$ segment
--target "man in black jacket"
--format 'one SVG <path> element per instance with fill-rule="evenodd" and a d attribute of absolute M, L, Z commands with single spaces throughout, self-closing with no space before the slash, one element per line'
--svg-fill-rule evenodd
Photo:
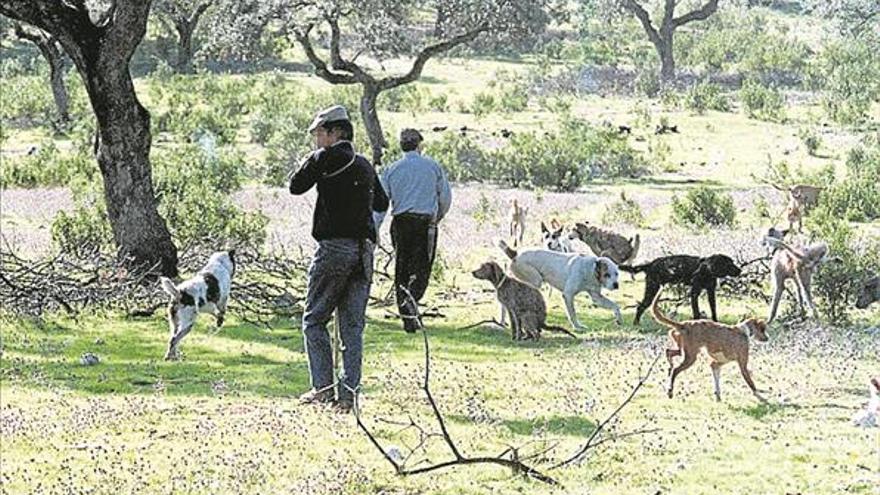
<path fill-rule="evenodd" d="M 343 411 L 350 410 L 360 382 L 362 355 L 362 338 L 365 321 L 365 313 L 372 277 L 374 243 L 378 239 L 372 212 L 385 212 L 388 207 L 388 199 L 371 164 L 354 150 L 352 125 L 344 106 L 334 106 L 319 113 L 308 130 L 315 138 L 316 150 L 304 159 L 300 168 L 291 174 L 289 188 L 293 195 L 303 194 L 316 184 L 318 194 L 313 219 L 312 235 L 320 244 L 309 267 L 306 305 L 302 321 L 312 389 L 300 397 L 303 403 L 334 403 L 332 349 L 327 325 L 334 311 L 338 312 L 339 330 L 343 352 L 343 372 L 337 387 L 336 405 Z"/>

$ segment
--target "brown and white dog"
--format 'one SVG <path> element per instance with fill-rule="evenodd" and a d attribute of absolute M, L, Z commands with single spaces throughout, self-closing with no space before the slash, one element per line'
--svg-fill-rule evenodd
<path fill-rule="evenodd" d="M 578 239 L 588 245 L 596 255 L 610 258 L 618 265 L 632 262 L 637 256 L 640 245 L 640 237 L 637 233 L 630 239 L 611 231 L 590 225 L 586 222 L 582 223 L 578 222 L 570 233 L 570 239 Z"/>
<path fill-rule="evenodd" d="M 603 288 L 614 290 L 619 288 L 617 265 L 608 258 L 538 249 L 526 250 L 519 252 L 510 247 L 501 239 L 497 244 L 512 261 L 510 268 L 513 275 L 521 281 L 539 290 L 544 282 L 562 292 L 570 324 L 577 330 L 587 330 L 579 323 L 574 306 L 574 296 L 581 292 L 587 292 L 595 304 L 613 310 L 617 324 L 622 324 L 621 314 L 618 305 L 600 293 Z"/>
<path fill-rule="evenodd" d="M 235 271 L 235 250 L 213 253 L 205 266 L 193 277 L 175 285 L 171 279 L 164 277 L 160 278 L 162 288 L 171 297 L 168 309 L 168 320 L 170 328 L 170 335 L 165 360 L 178 359 L 178 344 L 191 330 L 199 313 L 206 312 L 215 314 L 217 327 L 222 326 L 231 289 L 232 277 Z"/>
<path fill-rule="evenodd" d="M 669 380 L 667 388 L 667 394 L 669 398 L 673 397 L 674 382 L 678 374 L 692 366 L 696 360 L 701 349 L 705 349 L 712 360 L 710 364 L 713 374 L 715 399 L 721 401 L 720 384 L 720 367 L 729 362 L 736 361 L 744 379 L 757 398 L 764 400 L 757 389 L 748 370 L 749 346 L 750 337 L 765 343 L 768 339 L 765 322 L 755 318 L 750 318 L 734 326 L 707 320 L 693 320 L 678 322 L 667 317 L 660 310 L 658 304 L 660 293 L 659 291 L 652 302 L 652 314 L 657 322 L 670 328 L 668 335 L 677 348 L 665 350 L 669 366 Z M 676 368 L 673 364 L 673 357 L 683 355 L 683 361 Z"/>
<path fill-rule="evenodd" d="M 828 258 L 828 246 L 824 243 L 818 243 L 797 249 L 775 238 L 765 238 L 768 244 L 782 248 L 774 254 L 771 263 L 771 278 L 773 294 L 767 325 L 771 323 L 775 318 L 784 289 L 785 281 L 792 278 L 797 286 L 797 295 L 799 305 L 802 309 L 805 301 L 814 318 L 818 318 L 818 313 L 812 299 L 811 290 L 811 281 L 814 273 Z"/>

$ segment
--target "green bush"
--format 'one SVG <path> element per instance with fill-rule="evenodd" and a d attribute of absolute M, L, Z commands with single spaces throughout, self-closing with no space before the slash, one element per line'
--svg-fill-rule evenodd
<path fill-rule="evenodd" d="M 50 123 L 55 113 L 55 105 L 47 74 L 17 76 L 3 79 L 0 95 L 0 120 L 4 121 L 4 125 L 8 122 L 16 122 L 30 126 Z"/>
<path fill-rule="evenodd" d="M 636 177 L 646 172 L 644 161 L 629 145 L 625 138 L 612 129 L 591 127 L 586 123 L 574 120 L 565 120 L 557 132 L 531 132 L 514 134 L 506 146 L 493 150 L 486 150 L 470 137 L 448 132 L 438 141 L 429 143 L 426 152 L 444 166 L 452 180 L 494 182 L 516 187 L 546 188 L 559 191 L 572 191 L 595 177 Z"/>
<path fill-rule="evenodd" d="M 425 153 L 430 156 L 443 166 L 450 180 L 458 182 L 481 181 L 491 181 L 495 175 L 486 150 L 470 137 L 451 131 L 446 131 L 439 140 L 427 141 Z"/>
<path fill-rule="evenodd" d="M 53 245 L 62 252 L 82 256 L 91 253 L 108 249 L 113 245 L 113 236 L 106 210 L 106 206 L 100 188 L 96 183 L 81 183 L 73 187 L 75 206 L 70 214 L 64 210 L 60 210 L 52 222 L 50 229 Z"/>
<path fill-rule="evenodd" d="M 644 215 L 639 205 L 631 199 L 626 198 L 622 193 L 620 199 L 607 206 L 601 217 L 602 223 L 607 225 L 622 224 L 626 224 L 636 226 L 641 226 L 645 220 Z"/>
<path fill-rule="evenodd" d="M 498 107 L 494 94 L 490 92 L 480 92 L 474 96 L 473 100 L 468 110 L 478 117 L 481 117 L 496 111 Z"/>
<path fill-rule="evenodd" d="M 221 143 L 233 143 L 249 107 L 248 94 L 253 81 L 204 75 L 196 76 L 181 76 L 166 77 L 150 81 L 150 97 L 157 109 L 154 119 L 154 133 L 169 132 L 186 141 L 192 140 L 208 132 L 218 137 Z"/>
<path fill-rule="evenodd" d="M 521 112 L 526 110 L 529 96 L 528 92 L 528 88 L 525 84 L 519 83 L 504 84 L 501 88 L 501 92 L 497 100 L 497 108 L 503 112 Z"/>
<path fill-rule="evenodd" d="M 862 222 L 874 220 L 880 218 L 880 185 L 877 180 L 880 175 L 880 143 L 872 146 L 857 147 L 850 151 L 846 164 L 847 168 L 847 174 L 845 179 L 828 183 L 822 193 L 818 210 L 827 210 L 828 216 L 845 220 Z"/>
<path fill-rule="evenodd" d="M 702 115 L 707 110 L 713 110 L 725 112 L 730 110 L 730 104 L 728 100 L 722 92 L 722 88 L 718 85 L 707 81 L 701 82 L 689 88 L 685 95 L 684 100 L 685 107 Z"/>
<path fill-rule="evenodd" d="M 829 256 L 832 260 L 820 266 L 813 278 L 812 291 L 819 310 L 828 320 L 840 324 L 845 323 L 854 306 L 860 286 L 860 282 L 866 278 L 869 271 L 877 269 L 877 261 L 880 257 L 880 242 L 875 238 L 857 239 L 856 233 L 846 220 L 834 214 L 832 208 L 819 208 L 806 219 L 805 226 L 813 237 L 827 243 L 829 248 Z"/>
<path fill-rule="evenodd" d="M 699 229 L 711 226 L 731 227 L 735 225 L 736 212 L 732 197 L 728 194 L 715 191 L 704 186 L 689 190 L 683 199 L 679 199 L 675 194 L 672 199 L 673 221 L 676 225 Z"/>
<path fill-rule="evenodd" d="M 821 139 L 817 133 L 812 128 L 801 128 L 798 132 L 798 136 L 801 140 L 810 156 L 815 156 L 821 144 Z"/>
<path fill-rule="evenodd" d="M 52 140 L 46 140 L 41 143 L 28 155 L 5 160 L 0 170 L 0 188 L 21 187 L 66 186 L 76 179 L 84 179 L 89 180 L 97 174 L 98 168 L 94 157 L 87 152 L 76 150 L 69 152 L 61 152 Z"/>
<path fill-rule="evenodd" d="M 812 84 L 825 92 L 822 101 L 823 106 L 830 118 L 841 124 L 854 124 L 864 121 L 867 117 L 872 103 L 880 98 L 880 60 L 873 46 L 863 40 L 854 39 L 827 44 L 812 70 Z"/>
<path fill-rule="evenodd" d="M 198 245 L 206 241 L 221 241 L 238 246 L 259 249 L 265 241 L 268 218 L 260 212 L 244 212 L 232 202 L 230 194 L 240 188 L 245 178 L 245 166 L 241 154 L 233 152 L 213 155 L 194 145 L 186 145 L 172 151 L 156 153 L 152 159 L 154 187 L 159 201 L 158 210 L 167 223 L 173 239 L 179 247 Z M 112 246 L 113 239 L 100 184 L 96 180 L 73 186 L 75 207 L 72 213 L 60 212 L 53 220 L 51 230 L 54 244 L 65 252 L 79 254 Z"/>
<path fill-rule="evenodd" d="M 766 121 L 777 122 L 784 122 L 785 118 L 785 99 L 781 92 L 777 89 L 766 86 L 752 79 L 748 79 L 744 82 L 740 92 L 740 98 L 743 104 L 743 107 L 748 117 Z"/>

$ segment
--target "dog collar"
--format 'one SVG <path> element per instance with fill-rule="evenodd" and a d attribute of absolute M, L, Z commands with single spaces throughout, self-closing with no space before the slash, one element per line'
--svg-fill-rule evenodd
<path fill-rule="evenodd" d="M 745 336 L 749 339 L 753 336 L 753 330 L 752 330 L 750 325 L 749 324 L 748 326 L 746 322 L 744 322 L 738 325 L 738 326 L 743 332 Z"/>
<path fill-rule="evenodd" d="M 493 284 L 497 291 L 500 287 L 500 286 L 504 284 L 508 278 L 506 274 L 502 273 L 502 277 L 500 281 L 496 284 Z"/>

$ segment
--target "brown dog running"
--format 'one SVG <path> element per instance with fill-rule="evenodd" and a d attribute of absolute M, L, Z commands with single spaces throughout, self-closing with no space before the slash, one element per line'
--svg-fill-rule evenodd
<path fill-rule="evenodd" d="M 677 345 L 677 349 L 667 349 L 666 354 L 669 365 L 669 380 L 667 390 L 668 397 L 673 398 L 674 382 L 678 374 L 693 365 L 696 360 L 701 348 L 705 349 L 712 360 L 710 365 L 713 373 L 715 397 L 717 401 L 721 401 L 720 386 L 720 369 L 722 365 L 735 360 L 738 364 L 742 375 L 752 391 L 759 400 L 766 401 L 758 392 L 748 369 L 749 345 L 750 336 L 763 343 L 768 340 L 765 321 L 754 318 L 750 318 L 734 326 L 707 320 L 693 320 L 677 322 L 662 314 L 658 305 L 660 294 L 659 291 L 652 302 L 652 314 L 657 322 L 670 328 L 669 337 Z M 683 362 L 673 370 L 673 356 L 683 355 Z"/>

